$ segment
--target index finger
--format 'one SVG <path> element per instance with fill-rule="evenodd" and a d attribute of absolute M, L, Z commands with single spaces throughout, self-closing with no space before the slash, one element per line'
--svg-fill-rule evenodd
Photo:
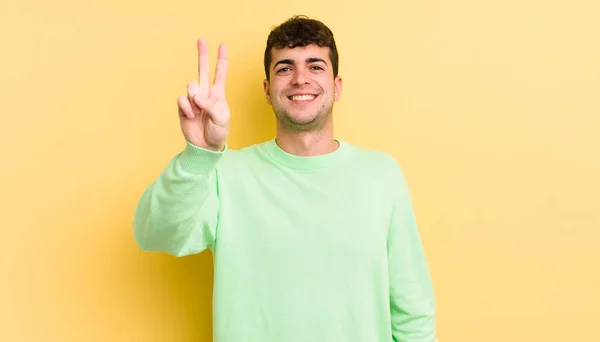
<path fill-rule="evenodd" d="M 215 75 L 214 82 L 215 85 L 224 85 L 228 68 L 228 53 L 227 48 L 225 44 L 219 44 L 218 58 Z"/>
<path fill-rule="evenodd" d="M 206 91 L 209 87 L 209 65 L 207 44 L 205 40 L 201 38 L 197 40 L 198 56 L 198 64 L 199 80 L 199 84 L 201 91 Z"/>

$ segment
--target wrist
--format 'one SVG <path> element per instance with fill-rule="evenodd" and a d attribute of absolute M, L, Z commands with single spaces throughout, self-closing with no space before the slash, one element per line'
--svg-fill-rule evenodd
<path fill-rule="evenodd" d="M 186 141 L 186 145 L 179 158 L 179 165 L 186 171 L 195 173 L 206 174 L 210 172 L 215 168 L 217 163 L 225 152 L 227 148 L 226 144 L 219 148 L 218 146 L 213 147 L 203 146 L 198 146 L 187 140 Z"/>

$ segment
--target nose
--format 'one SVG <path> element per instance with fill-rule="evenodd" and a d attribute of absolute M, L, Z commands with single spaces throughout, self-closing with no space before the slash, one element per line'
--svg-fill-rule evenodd
<path fill-rule="evenodd" d="M 309 84 L 310 82 L 310 77 L 307 73 L 308 71 L 303 68 L 297 68 L 294 72 L 293 76 L 291 80 L 292 85 L 300 85 Z"/>

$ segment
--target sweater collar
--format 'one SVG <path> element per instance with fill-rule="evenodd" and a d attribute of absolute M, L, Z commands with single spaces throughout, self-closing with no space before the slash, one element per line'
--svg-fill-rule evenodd
<path fill-rule="evenodd" d="M 334 166 L 340 162 L 348 152 L 349 148 L 348 144 L 342 140 L 335 139 L 339 144 L 338 148 L 335 150 L 326 154 L 315 156 L 300 156 L 291 154 L 283 150 L 277 143 L 275 139 L 268 140 L 265 145 L 266 152 L 277 162 L 291 168 L 302 170 L 321 169 Z"/>

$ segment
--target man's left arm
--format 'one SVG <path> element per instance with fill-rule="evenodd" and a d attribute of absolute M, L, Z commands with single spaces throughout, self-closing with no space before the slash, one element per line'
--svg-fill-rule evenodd
<path fill-rule="evenodd" d="M 394 342 L 437 342 L 436 333 L 436 306 L 432 281 L 421 240 L 408 188 L 402 172 L 398 164 L 394 162 L 392 181 L 394 185 L 393 211 L 390 223 L 387 242 L 390 286 L 390 305 L 392 324 L 392 334 Z"/>

